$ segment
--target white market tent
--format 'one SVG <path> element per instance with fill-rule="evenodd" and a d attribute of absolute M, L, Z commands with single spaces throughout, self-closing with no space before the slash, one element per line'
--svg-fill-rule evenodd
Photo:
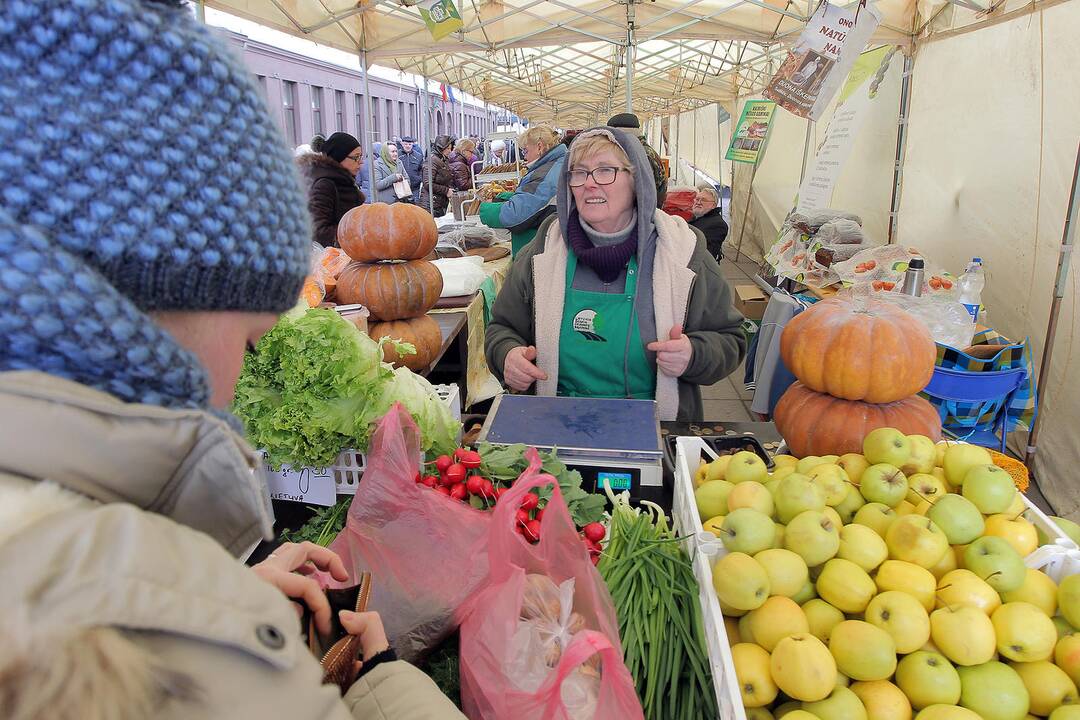
<path fill-rule="evenodd" d="M 730 132 L 729 116 L 736 116 L 744 100 L 758 95 L 817 4 L 806 0 L 661 0 L 629 3 L 610 0 L 457 0 L 465 28 L 434 42 L 410 0 L 205 0 L 207 5 L 293 35 L 366 56 L 367 62 L 413 72 L 457 87 L 532 120 L 569 128 L 587 127 L 625 109 L 627 90 L 654 146 L 670 159 L 675 184 L 692 184 L 708 176 L 732 185 L 732 241 L 754 260 L 763 257 L 797 194 L 808 131 L 811 157 L 825 133 L 832 109 L 813 125 L 778 108 L 767 151 L 751 181 L 751 167 L 721 160 Z M 936 262 L 958 273 L 975 254 L 987 263 L 988 284 L 983 296 L 991 324 L 1009 338 L 1030 338 L 1037 368 L 1043 351 L 1080 128 L 1080 1 L 1066 0 L 883 0 L 875 5 L 883 19 L 870 45 L 900 44 L 909 62 L 894 61 L 856 141 L 833 194 L 832 206 L 859 213 L 871 238 L 896 242 L 917 247 Z M 1071 475 L 1080 464 L 1080 439 L 1079 272 L 1074 270 L 1064 283 L 1056 347 L 1039 406 L 1043 417 L 1035 468 L 1041 487 L 1059 514 L 1080 516 L 1080 480 Z M 902 125 L 907 135 L 897 173 L 897 134 Z M 1015 433 L 1013 442 L 1023 455 L 1025 433 Z M 903 99 L 908 117 L 899 117 Z"/>

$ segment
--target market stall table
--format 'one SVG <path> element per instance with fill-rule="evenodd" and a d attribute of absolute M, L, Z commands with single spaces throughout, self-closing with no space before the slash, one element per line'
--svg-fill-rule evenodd
<path fill-rule="evenodd" d="M 439 326 L 442 340 L 440 348 L 429 366 L 418 374 L 427 377 L 443 359 L 451 345 L 455 345 L 457 349 L 456 355 L 460 376 L 458 383 L 462 397 L 466 395 L 467 383 L 467 360 L 468 350 L 465 335 L 461 332 L 467 325 L 467 313 L 462 311 L 452 311 L 454 312 L 429 313 Z"/>

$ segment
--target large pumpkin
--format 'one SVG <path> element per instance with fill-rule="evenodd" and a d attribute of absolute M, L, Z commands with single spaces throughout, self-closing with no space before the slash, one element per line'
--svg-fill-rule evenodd
<path fill-rule="evenodd" d="M 906 434 L 921 434 L 937 441 L 941 436 L 941 423 L 937 412 L 931 404 L 921 397 L 913 396 L 895 402 L 880 404 L 844 400 L 812 391 L 796 381 L 780 398 L 774 411 L 774 421 L 777 429 L 786 441 L 791 453 L 798 457 L 813 455 L 840 455 L 848 453 L 862 453 L 863 439 L 873 430 L 880 427 L 895 428 Z"/>
<path fill-rule="evenodd" d="M 781 356 L 787 368 L 808 388 L 840 398 L 875 403 L 888 403 L 906 398 L 924 389 L 931 379 L 937 350 L 928 329 L 921 321 L 902 309 L 882 301 L 872 301 L 866 309 L 857 309 L 850 300 L 831 298 L 820 302 L 793 318 L 786 326 L 781 337 Z"/>
<path fill-rule="evenodd" d="M 442 335 L 438 323 L 430 316 L 425 315 L 409 319 L 375 323 L 369 327 L 368 333 L 370 337 L 376 340 L 387 337 L 414 345 L 416 349 L 416 355 L 399 355 L 392 343 L 383 344 L 384 361 L 398 367 L 405 367 L 417 372 L 427 369 L 435 359 L 442 345 Z"/>
<path fill-rule="evenodd" d="M 425 260 L 414 260 L 406 262 L 388 262 L 371 264 L 352 262 L 339 274 L 336 294 L 339 304 L 360 303 L 367 307 L 373 321 L 385 321 L 417 317 L 426 313 L 439 300 L 443 285 L 442 275 L 436 266 Z"/>
<path fill-rule="evenodd" d="M 438 230 L 432 215 L 420 207 L 407 203 L 375 203 L 361 205 L 348 211 L 340 220 L 337 234 L 338 244 L 354 260 L 361 262 L 375 262 L 387 260 L 410 260 L 424 258 L 433 250 L 438 240 Z"/>

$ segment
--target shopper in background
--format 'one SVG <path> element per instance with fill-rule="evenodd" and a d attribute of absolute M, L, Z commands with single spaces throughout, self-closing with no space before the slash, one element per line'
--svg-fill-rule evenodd
<path fill-rule="evenodd" d="M 317 138 L 313 138 L 312 145 L 313 152 L 300 155 L 295 162 L 307 184 L 308 207 L 311 217 L 312 240 L 326 247 L 337 246 L 337 227 L 341 218 L 347 211 L 364 203 L 365 197 L 358 187 L 355 178 L 363 163 L 363 152 L 357 140 L 348 133 L 337 132 L 322 142 L 318 151 L 314 151 L 314 146 L 319 145 Z"/>
<path fill-rule="evenodd" d="M 423 171 L 424 153 L 416 143 L 415 138 L 411 136 L 402 137 L 399 158 L 404 168 L 412 189 L 414 203 L 418 203 L 423 179 Z"/>
<path fill-rule="evenodd" d="M 656 187 L 657 208 L 662 208 L 666 199 L 668 178 L 658 154 L 649 144 L 646 138 L 641 132 L 640 120 L 634 113 L 620 113 L 610 118 L 606 125 L 610 127 L 625 129 L 638 137 L 646 152 Z"/>
<path fill-rule="evenodd" d="M 440 135 L 435 138 L 425 160 L 423 171 L 423 187 L 420 198 L 420 206 L 431 211 L 436 218 L 446 214 L 449 204 L 449 196 L 452 191 L 453 177 L 447 159 L 452 151 L 453 141 L 449 135 Z M 434 193 L 430 193 L 428 185 L 429 179 L 429 171 Z"/>
<path fill-rule="evenodd" d="M 373 178 L 376 201 L 391 204 L 400 201 L 394 185 L 406 177 L 405 170 L 398 157 L 397 145 L 391 141 L 382 144 L 378 152 L 378 158 L 374 165 L 374 173 Z"/>
<path fill-rule="evenodd" d="M 495 140 L 491 142 L 492 159 L 490 164 L 496 165 L 508 162 L 506 158 L 506 143 L 502 140 Z"/>
<path fill-rule="evenodd" d="M 723 258 L 722 245 L 728 234 L 728 226 L 723 218 L 719 202 L 719 194 L 714 186 L 707 184 L 701 184 L 697 188 L 693 209 L 694 218 L 689 224 L 701 231 L 705 238 L 708 251 L 718 262 Z"/>
<path fill-rule="evenodd" d="M 245 353 L 296 301 L 310 262 L 310 228 L 291 155 L 250 76 L 221 36 L 204 26 L 182 2 L 115 0 L 49 6 L 28 0 L 8 0 L 0 28 L 0 97 L 20 97 L 18 109 L 0 122 L 0 182 L 6 191 L 0 221 L 0 375 L 0 404 L 7 418 L 0 436 L 0 714 L 7 720 L 202 718 L 321 720 L 462 717 L 429 679 L 406 663 L 390 659 L 378 614 L 343 613 L 342 622 L 363 644 L 364 674 L 345 694 L 322 682 L 322 670 L 303 642 L 293 597 L 307 602 L 325 628 L 331 611 L 316 582 L 304 574 L 317 566 L 344 580 L 342 561 L 323 547 L 287 544 L 253 571 L 238 558 L 273 531 L 260 455 L 243 440 L 239 421 L 227 412 Z M 86 80 L 93 73 L 108 91 L 109 102 L 88 102 Z M 350 155 L 330 137 L 323 151 L 344 163 Z M 64 138 L 65 152 L 28 138 Z M 215 138 L 215 152 L 200 152 L 208 136 Z"/>
<path fill-rule="evenodd" d="M 557 215 L 544 222 L 533 241 L 519 253 L 494 304 L 485 342 L 486 359 L 492 372 L 512 390 L 525 391 L 535 385 L 536 395 L 656 399 L 660 420 L 700 421 L 704 418 L 700 387 L 717 382 L 737 369 L 747 349 L 739 313 L 733 308 L 730 290 L 715 260 L 706 252 L 699 232 L 657 208 L 650 164 L 641 143 L 629 133 L 606 127 L 587 130 L 574 139 L 558 188 Z"/>
<path fill-rule="evenodd" d="M 453 190 L 462 191 L 468 190 L 473 188 L 471 169 L 471 164 L 477 159 L 475 142 L 468 138 L 464 138 L 457 141 L 454 150 L 448 157 L 448 161 L 453 177 Z"/>
<path fill-rule="evenodd" d="M 479 212 L 481 221 L 489 227 L 510 229 L 514 256 L 531 241 L 544 219 L 555 212 L 555 200 L 559 179 L 563 170 L 567 151 L 558 134 L 552 128 L 545 126 L 534 126 L 520 135 L 517 144 L 524 154 L 529 169 L 514 192 L 499 197 L 497 202 L 482 203 Z"/>

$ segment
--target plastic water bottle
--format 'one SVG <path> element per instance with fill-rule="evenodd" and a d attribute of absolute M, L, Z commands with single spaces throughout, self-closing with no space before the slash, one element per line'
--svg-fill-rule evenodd
<path fill-rule="evenodd" d="M 974 257 L 959 280 L 960 301 L 967 309 L 972 318 L 973 324 L 978 322 L 981 303 L 981 293 L 985 286 L 985 277 L 981 258 Z"/>

